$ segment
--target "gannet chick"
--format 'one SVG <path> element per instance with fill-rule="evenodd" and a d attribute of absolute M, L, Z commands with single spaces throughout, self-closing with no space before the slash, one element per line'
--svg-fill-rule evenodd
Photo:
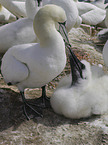
<path fill-rule="evenodd" d="M 31 104 L 27 103 L 27 102 L 24 95 L 24 89 L 27 88 L 37 88 L 42 87 L 42 96 L 41 100 L 46 97 L 45 91 L 45 87 L 44 86 L 61 73 L 65 66 L 66 62 L 65 44 L 63 38 L 60 33 L 56 30 L 55 25 L 58 22 L 61 26 L 66 20 L 66 16 L 65 12 L 61 7 L 54 5 L 46 5 L 41 8 L 37 13 L 34 19 L 34 23 L 33 24 L 35 33 L 40 41 L 40 43 L 33 43 L 18 45 L 12 47 L 8 49 L 8 50 L 3 57 L 2 61 L 1 70 L 4 79 L 7 84 L 11 85 L 16 85 L 18 88 L 22 96 L 22 99 L 24 103 L 24 111 L 28 120 L 30 118 L 26 110 L 26 107 L 30 109 L 34 112 L 39 116 L 42 116 L 42 114 L 36 110 L 33 110 L 33 108 Z M 45 107 L 45 105 L 43 101 L 41 107 Z"/>
<path fill-rule="evenodd" d="M 83 66 L 82 73 L 82 78 L 79 74 L 77 68 L 76 70 L 76 65 L 72 59 L 70 63 L 71 65 L 71 71 L 72 75 L 64 77 L 59 83 L 57 88 L 50 99 L 51 105 L 54 111 L 55 112 L 59 114 L 63 115 L 68 118 L 77 119 L 91 116 L 93 114 L 98 115 L 106 113 L 108 110 L 108 86 L 107 88 L 108 80 L 108 76 L 103 74 L 101 69 L 93 68 L 91 72 L 91 68 L 91 67 L 89 63 L 87 61 L 83 60 L 80 62 L 84 64 L 85 68 Z M 97 76 L 96 73 L 92 73 L 92 71 L 96 71 L 95 70 L 97 71 Z"/>
<path fill-rule="evenodd" d="M 86 76 L 85 77 L 84 79 L 81 78 L 77 80 L 76 76 L 73 76 L 75 77 L 71 79 L 71 74 L 69 77 L 63 78 L 54 93 L 50 100 L 51 101 L 51 105 L 54 111 L 59 114 L 64 115 L 66 117 L 74 119 L 78 119 L 80 118 L 89 116 L 91 114 L 91 110 L 90 107 L 91 107 L 89 103 L 90 103 L 84 94 L 84 90 L 85 92 L 87 88 L 88 90 L 89 84 L 90 80 L 91 82 L 91 77 L 90 66 L 88 62 L 84 61 L 82 62 L 85 63 L 86 67 L 84 70 L 82 75 Z M 74 79 L 73 81 L 72 83 L 72 79 Z M 77 82 L 78 83 L 75 83 L 73 82 Z M 66 80 L 66 85 L 65 83 Z M 71 84 L 73 83 L 73 85 Z"/>

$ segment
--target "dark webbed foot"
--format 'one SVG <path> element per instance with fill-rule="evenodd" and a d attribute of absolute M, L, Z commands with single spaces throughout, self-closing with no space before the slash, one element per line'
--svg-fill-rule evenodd
<path fill-rule="evenodd" d="M 21 94 L 24 105 L 23 108 L 24 113 L 27 119 L 28 120 L 32 119 L 30 118 L 39 117 L 43 117 L 43 111 L 42 113 L 43 109 L 47 108 L 51 108 L 50 102 L 50 98 L 47 97 L 46 94 L 45 86 L 43 86 L 42 89 L 42 96 L 40 98 L 36 99 L 36 102 L 34 104 L 29 102 L 25 99 L 24 92 L 20 92 Z"/>
<path fill-rule="evenodd" d="M 50 102 L 50 98 L 46 97 L 43 98 L 43 96 L 39 97 L 41 98 L 36 99 L 35 105 L 39 107 L 40 108 L 44 109 L 47 108 L 51 108 Z"/>
<path fill-rule="evenodd" d="M 43 86 L 42 89 L 42 96 L 40 98 L 36 99 L 36 106 L 37 106 L 44 109 L 47 108 L 51 108 L 50 102 L 50 98 L 47 97 L 46 94 L 45 86 Z"/>
<path fill-rule="evenodd" d="M 24 92 L 20 92 L 21 94 L 24 105 L 23 108 L 24 113 L 28 121 L 29 120 L 32 118 L 37 117 L 43 117 L 42 111 L 42 107 L 41 109 L 38 105 L 30 103 L 27 102 L 24 95 Z"/>
<path fill-rule="evenodd" d="M 23 110 L 25 115 L 28 121 L 29 120 L 32 118 L 37 117 L 43 117 L 42 109 L 38 108 L 35 108 L 37 107 L 26 102 L 25 104 L 24 102 Z"/>

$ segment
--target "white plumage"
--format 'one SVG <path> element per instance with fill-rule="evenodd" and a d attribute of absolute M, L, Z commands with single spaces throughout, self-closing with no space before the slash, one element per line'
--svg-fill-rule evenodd
<path fill-rule="evenodd" d="M 53 5 L 52 5 L 45 6 L 39 10 L 34 19 L 34 30 L 36 34 L 40 41 L 40 43 L 35 43 L 18 45 L 14 46 L 7 51 L 4 56 L 2 60 L 2 63 L 1 68 L 2 74 L 6 83 L 10 83 L 16 85 L 21 93 L 22 92 L 23 92 L 25 88 L 31 88 L 42 87 L 52 80 L 53 79 L 58 75 L 59 75 L 64 68 L 66 63 L 65 45 L 62 37 L 58 31 L 56 30 L 55 25 L 58 22 L 62 22 L 66 21 L 66 17 L 65 13 L 63 9 L 57 6 Z"/>
<path fill-rule="evenodd" d="M 0 4 L 0 23 L 4 23 L 11 22 L 16 20 L 16 16 L 15 16 L 4 7 Z"/>
<path fill-rule="evenodd" d="M 104 0 L 96 0 L 90 3 L 104 10 L 107 5 L 108 4 L 103 3 L 106 1 Z"/>
<path fill-rule="evenodd" d="M 43 86 L 50 81 L 55 77 L 62 71 L 65 66 L 66 60 L 65 47 L 62 36 L 56 31 L 53 21 L 53 26 L 48 19 L 49 17 L 44 16 L 46 20 L 44 20 L 38 16 L 40 13 L 37 14 L 35 18 L 34 23 L 35 31 L 40 41 L 40 44 L 35 44 L 35 43 L 19 45 L 14 46 L 7 51 L 2 60 L 2 68 L 1 66 L 2 73 L 6 82 L 12 82 L 12 84 L 19 82 L 18 87 L 22 86 L 22 90 L 23 89 L 27 87 L 39 87 Z M 42 9 L 48 8 L 50 12 L 50 7 L 47 6 Z M 53 9 L 58 7 L 51 6 Z M 64 11 L 62 9 L 62 11 L 64 15 Z M 14 68 L 13 65 L 16 66 Z M 12 70 L 11 68 L 12 66 L 13 68 Z M 40 19 L 40 21 L 37 20 Z M 65 21 L 65 20 L 66 19 L 62 20 Z M 48 23 L 49 27 L 47 25 Z M 51 29 L 50 30 L 50 31 L 47 30 Z M 56 9 L 55 12 L 56 14 Z M 40 32 L 42 31 L 43 33 Z M 13 74 L 11 73 L 14 72 Z"/>
<path fill-rule="evenodd" d="M 51 105 L 55 112 L 59 114 L 63 115 L 69 118 L 76 119 L 87 117 L 88 117 L 93 114 L 99 115 L 102 114 L 106 113 L 108 110 L 108 86 L 107 88 L 108 80 L 108 76 L 103 74 L 103 70 L 102 72 L 101 68 L 93 67 L 92 71 L 91 71 L 90 64 L 84 60 L 82 62 L 86 67 L 85 71 L 84 69 L 83 71 L 83 75 L 85 79 L 79 78 L 77 83 L 75 85 L 71 86 L 71 74 L 68 78 L 67 76 L 61 80 L 51 99 Z M 95 73 L 91 72 L 93 71 L 95 71 Z M 97 71 L 97 75 L 96 73 Z"/>
<path fill-rule="evenodd" d="M 37 2 L 36 2 L 33 0 L 26 0 L 26 6 L 28 18 L 23 18 L 11 23 L 4 25 L 0 27 L 0 53 L 5 53 L 8 49 L 9 48 L 15 45 L 27 43 L 29 43 L 35 40 L 36 38 L 36 36 L 33 29 L 33 20 L 36 13 L 38 9 Z"/>
<path fill-rule="evenodd" d="M 92 4 L 91 3 L 81 2 L 76 1 L 76 5 L 78 9 L 79 13 L 79 16 L 81 16 L 83 24 L 84 23 L 90 25 L 96 25 L 100 23 L 104 20 L 106 15 L 106 11 L 100 8 L 99 8 Z"/>
<path fill-rule="evenodd" d="M 82 20 L 79 16 L 78 10 L 74 1 L 72 0 L 42 0 L 43 5 L 49 4 L 53 4 L 57 5 L 61 7 L 65 10 L 67 18 L 66 27 L 67 31 L 69 32 L 70 31 L 72 27 L 79 27 L 82 22 Z"/>
<path fill-rule="evenodd" d="M 5 0 L 0 0 L 0 3 L 8 10 L 13 14 L 19 18 L 23 17 L 27 17 L 26 13 L 25 2 L 21 1 Z"/>

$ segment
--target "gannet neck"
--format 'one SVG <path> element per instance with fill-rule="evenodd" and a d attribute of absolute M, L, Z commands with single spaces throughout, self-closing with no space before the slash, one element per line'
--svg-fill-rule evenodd
<path fill-rule="evenodd" d="M 58 35 L 60 35 L 57 31 L 55 27 L 55 23 L 51 20 L 46 20 L 48 19 L 44 20 L 47 22 L 43 22 L 43 20 L 39 22 L 36 26 L 37 30 L 36 31 L 36 35 L 40 41 L 40 43 L 41 47 L 45 46 L 48 47 L 48 44 L 50 48 L 50 43 L 51 45 L 53 41 L 54 43 L 54 39 L 56 41 Z M 40 27 L 42 29 L 37 29 Z M 42 22 L 41 24 L 39 23 Z"/>
<path fill-rule="evenodd" d="M 56 44 L 60 37 L 62 39 L 61 35 L 59 33 L 56 29 L 55 24 L 56 26 L 57 22 L 62 22 L 66 21 L 66 17 L 65 13 L 63 9 L 55 5 L 47 5 L 45 6 L 44 6 L 42 10 L 37 12 L 36 16 L 35 16 L 33 24 L 35 33 L 36 33 L 36 35 L 40 41 L 40 45 L 43 46 L 47 46 L 47 47 L 51 45 L 56 42 Z M 56 14 L 57 12 L 57 16 Z"/>
<path fill-rule="evenodd" d="M 37 1 L 33 0 L 26 0 L 25 7 L 26 5 L 26 9 L 27 17 L 31 19 L 35 19 L 34 18 L 36 14 L 39 9 Z"/>

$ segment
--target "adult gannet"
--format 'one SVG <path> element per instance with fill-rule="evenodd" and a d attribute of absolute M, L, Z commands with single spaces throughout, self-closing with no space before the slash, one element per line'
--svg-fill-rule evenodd
<path fill-rule="evenodd" d="M 33 24 L 33 20 L 35 15 L 38 10 L 38 5 L 37 1 L 31 0 L 26 0 L 26 6 L 27 16 L 29 17 L 25 18 L 22 18 L 14 22 L 4 25 L 0 27 L 0 53 L 3 53 L 4 54 L 8 49 L 9 48 L 15 45 L 20 44 L 29 43 L 33 41 L 36 37 L 35 32 L 34 34 Z"/>
<path fill-rule="evenodd" d="M 15 16 L 4 7 L 0 4 L 0 23 L 6 23 L 11 22 L 16 20 L 16 16 Z"/>
<path fill-rule="evenodd" d="M 26 100 L 24 94 L 24 89 L 27 88 L 33 88 L 42 87 L 42 99 L 46 97 L 45 92 L 45 88 L 44 86 L 58 75 L 59 75 L 64 68 L 66 63 L 66 59 L 65 46 L 63 38 L 59 32 L 57 31 L 55 27 L 56 23 L 59 23 L 61 26 L 66 20 L 66 16 L 65 12 L 61 7 L 54 5 L 45 5 L 38 11 L 34 19 L 34 23 L 33 24 L 35 33 L 40 41 L 40 43 L 33 43 L 18 45 L 16 45 L 8 49 L 8 50 L 3 57 L 2 61 L 1 70 L 3 77 L 5 81 L 8 85 L 16 85 L 18 88 L 22 96 L 22 99 L 24 103 L 24 111 L 26 115 L 27 119 L 31 119 L 27 113 L 26 108 L 27 107 L 37 114 L 35 115 L 41 116 L 41 113 L 36 110 L 33 109 L 33 106 L 26 102 Z M 27 32 L 26 35 L 28 35 Z"/>
<path fill-rule="evenodd" d="M 0 3 L 8 10 L 13 14 L 19 18 L 26 17 L 27 17 L 25 3 L 25 1 L 11 0 L 0 0 Z M 38 5 L 39 7 L 42 0 L 33 0 L 38 2 Z"/>
<path fill-rule="evenodd" d="M 5 0 L 0 0 L 0 3 L 8 10 L 13 14 L 19 18 L 26 17 L 27 17 L 26 12 L 25 6 L 25 2 L 21 1 Z"/>
<path fill-rule="evenodd" d="M 106 11 L 101 9 L 90 3 L 83 2 L 79 2 L 76 0 L 76 5 L 78 9 L 79 13 L 79 16 L 81 16 L 83 24 L 84 23 L 90 25 L 96 25 L 100 23 L 104 20 L 106 15 Z"/>
<path fill-rule="evenodd" d="M 96 0 L 90 3 L 92 4 L 104 10 L 106 9 L 104 8 L 108 5 L 104 3 L 106 1 L 104 0 Z"/>
<path fill-rule="evenodd" d="M 101 30 L 97 35 L 98 39 L 102 41 L 102 42 L 106 42 L 108 39 L 108 7 L 107 5 L 105 9 L 106 11 L 106 16 L 104 20 L 104 24 L 106 29 Z"/>

